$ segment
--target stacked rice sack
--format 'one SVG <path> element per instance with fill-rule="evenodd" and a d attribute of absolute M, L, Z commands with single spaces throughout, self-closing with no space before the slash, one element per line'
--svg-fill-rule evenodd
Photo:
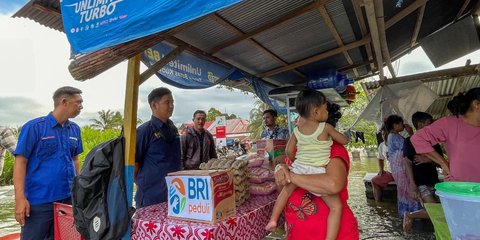
<path fill-rule="evenodd" d="M 270 165 L 269 160 L 262 156 L 256 154 L 252 154 L 247 156 L 249 172 L 248 179 L 249 177 L 249 188 L 250 194 L 255 195 L 268 195 L 272 193 L 276 190 L 276 186 L 274 177 L 274 173 Z"/>
<path fill-rule="evenodd" d="M 206 163 L 200 164 L 199 168 L 203 170 L 231 170 L 232 172 L 233 179 L 235 191 L 235 196 L 236 206 L 240 206 L 242 204 L 248 199 L 250 195 L 249 191 L 248 178 L 248 161 L 242 160 L 237 160 L 228 158 L 226 159 L 211 159 Z"/>

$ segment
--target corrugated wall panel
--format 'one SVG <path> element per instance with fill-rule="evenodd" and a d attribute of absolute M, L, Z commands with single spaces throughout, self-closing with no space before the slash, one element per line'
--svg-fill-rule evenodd
<path fill-rule="evenodd" d="M 269 23 L 273 22 L 277 19 L 287 14 L 295 9 L 300 8 L 312 2 L 313 1 L 301 0 L 297 0 L 293 1 L 289 0 L 264 0 L 260 1 L 256 0 L 247 0 L 226 9 L 224 9 L 218 12 L 221 16 L 233 23 L 244 32 L 251 32 L 256 29 Z"/>

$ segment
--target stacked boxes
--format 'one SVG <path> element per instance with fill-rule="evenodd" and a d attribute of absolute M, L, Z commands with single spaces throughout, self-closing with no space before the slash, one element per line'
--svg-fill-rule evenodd
<path fill-rule="evenodd" d="M 235 214 L 235 196 L 232 173 L 230 171 L 206 170 L 192 170 L 188 171 L 180 171 L 171 173 L 166 177 L 166 181 L 168 190 L 168 217 L 193 220 L 204 222 L 215 223 Z"/>
<path fill-rule="evenodd" d="M 239 206 L 245 202 L 249 197 L 248 173 L 248 161 L 244 160 L 238 160 L 216 159 L 211 159 L 206 163 L 200 164 L 199 168 L 203 170 L 230 170 L 232 173 L 235 191 L 235 198 L 236 206 Z"/>
<path fill-rule="evenodd" d="M 266 156 L 265 152 L 266 153 L 268 153 L 268 158 L 271 164 L 274 166 L 279 163 L 284 163 L 284 160 L 286 156 L 285 151 L 287 140 L 281 139 L 262 139 L 256 141 L 257 150 L 257 154 L 261 156 Z"/>

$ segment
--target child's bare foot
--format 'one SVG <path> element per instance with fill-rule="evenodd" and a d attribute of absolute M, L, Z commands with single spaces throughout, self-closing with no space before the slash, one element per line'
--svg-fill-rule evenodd
<path fill-rule="evenodd" d="M 273 220 L 270 220 L 266 226 L 265 229 L 268 231 L 273 231 L 275 230 L 277 226 L 277 222 Z"/>
<path fill-rule="evenodd" d="M 413 221 L 409 216 L 409 213 L 407 212 L 404 213 L 403 224 L 403 229 L 406 234 L 408 234 L 412 233 L 412 229 Z"/>

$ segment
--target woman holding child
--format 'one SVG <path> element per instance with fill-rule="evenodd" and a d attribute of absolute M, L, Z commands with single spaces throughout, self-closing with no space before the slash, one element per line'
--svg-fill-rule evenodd
<path fill-rule="evenodd" d="M 353 213 L 347 204 L 348 195 L 347 186 L 347 180 L 350 163 L 348 153 L 344 146 L 334 141 L 330 148 L 330 160 L 325 167 L 325 173 L 313 174 L 297 174 L 292 172 L 284 165 L 278 165 L 275 173 L 277 185 L 284 186 L 292 182 L 297 187 L 290 196 L 285 207 L 285 214 L 288 239 L 327 239 L 327 225 L 330 209 L 324 200 L 324 196 L 338 196 L 341 206 L 341 212 L 339 221 L 339 228 L 336 233 L 336 239 L 359 239 L 358 225 Z M 341 116 L 338 105 L 334 104 L 328 104 L 328 117 L 327 122 L 334 127 Z M 322 195 L 322 197 L 316 196 L 317 195 Z"/>

